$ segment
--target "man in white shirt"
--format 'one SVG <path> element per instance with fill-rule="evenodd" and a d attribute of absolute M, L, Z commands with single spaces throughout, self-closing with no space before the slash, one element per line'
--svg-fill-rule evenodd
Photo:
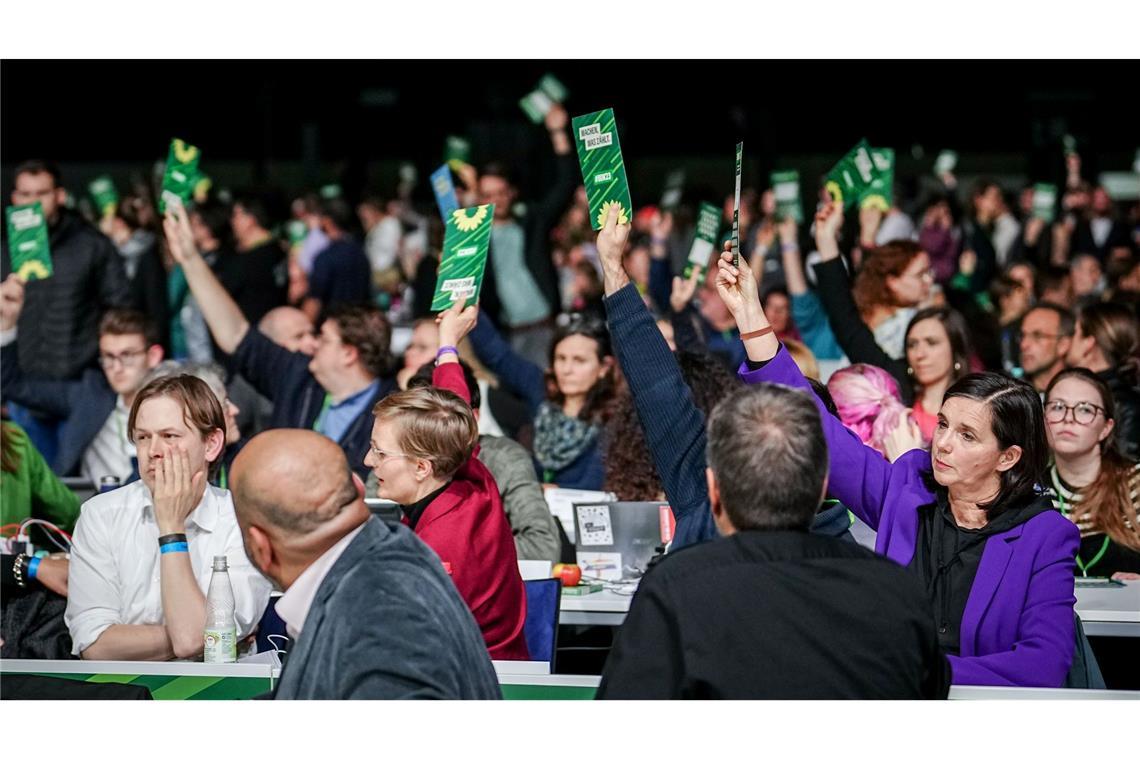
<path fill-rule="evenodd" d="M 207 485 L 208 471 L 219 459 L 223 450 L 226 422 L 219 401 L 206 383 L 187 374 L 155 380 L 138 392 L 127 421 L 129 434 L 138 451 L 141 481 L 94 497 L 84 504 L 73 538 L 66 623 L 73 639 L 73 653 L 87 659 L 136 660 L 188 659 L 200 655 L 204 644 L 205 602 L 214 556 L 226 556 L 235 599 L 235 614 L 239 640 L 250 634 L 267 606 L 271 584 L 252 567 L 244 553 L 230 492 Z"/>

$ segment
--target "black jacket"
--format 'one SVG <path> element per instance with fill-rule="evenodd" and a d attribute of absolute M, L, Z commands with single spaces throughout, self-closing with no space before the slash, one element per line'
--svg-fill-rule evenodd
<path fill-rule="evenodd" d="M 245 252 L 226 251 L 222 254 L 215 271 L 220 281 L 237 304 L 248 322 L 256 326 L 263 316 L 272 309 L 286 304 L 287 299 L 288 279 L 287 262 L 284 250 L 274 238 Z"/>
<path fill-rule="evenodd" d="M 1140 390 L 1116 369 L 1112 369 L 1096 374 L 1105 383 L 1111 392 L 1115 409 L 1115 434 L 1119 449 L 1128 458 L 1134 460 L 1140 459 Z"/>
<path fill-rule="evenodd" d="M 726 698 L 730 699 L 943 698 L 949 693 L 949 664 L 939 649 L 929 602 L 916 578 L 900 566 L 856 544 L 801 532 L 745 531 L 718 541 L 699 543 L 668 555 L 644 577 L 606 665 L 598 693 L 599 698 L 657 699 L 674 698 Z"/>
<path fill-rule="evenodd" d="M 22 369 L 30 375 L 62 380 L 78 378 L 84 368 L 93 367 L 98 351 L 98 325 L 104 311 L 114 307 L 128 307 L 131 303 L 128 281 L 121 257 L 111 241 L 73 212 L 61 208 L 59 222 L 49 230 L 49 243 L 54 274 L 47 279 L 31 281 L 26 285 L 25 302 L 18 324 L 20 340 L 19 361 Z M 6 239 L 0 257 L 0 279 L 7 277 L 12 268 Z"/>

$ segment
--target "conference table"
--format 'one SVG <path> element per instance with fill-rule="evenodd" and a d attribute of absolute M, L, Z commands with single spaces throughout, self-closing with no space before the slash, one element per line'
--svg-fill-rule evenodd
<path fill-rule="evenodd" d="M 1140 581 L 1130 581 L 1120 585 L 1076 586 L 1076 608 L 1088 636 L 1107 636 L 1140 637 Z M 632 601 L 632 595 L 605 590 L 584 596 L 562 596 L 560 624 L 619 626 L 623 622 Z"/>

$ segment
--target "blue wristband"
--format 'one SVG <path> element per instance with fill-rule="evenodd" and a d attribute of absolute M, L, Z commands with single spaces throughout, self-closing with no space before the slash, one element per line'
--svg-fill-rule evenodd
<path fill-rule="evenodd" d="M 35 579 L 37 575 L 39 565 L 41 561 L 40 557 L 36 556 L 30 560 L 27 566 L 27 574 L 29 579 Z"/>
<path fill-rule="evenodd" d="M 188 543 L 184 542 L 178 542 L 174 543 L 170 543 L 160 546 L 160 553 L 163 554 L 173 552 L 188 552 Z"/>

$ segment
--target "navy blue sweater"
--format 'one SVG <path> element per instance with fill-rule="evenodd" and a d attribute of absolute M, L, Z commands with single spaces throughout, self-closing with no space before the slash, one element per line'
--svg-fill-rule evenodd
<path fill-rule="evenodd" d="M 634 286 L 630 284 L 605 299 L 608 324 L 615 353 L 631 393 L 655 466 L 676 521 L 672 550 L 719 536 L 712 518 L 705 475 L 707 438 L 705 417 L 695 403 L 677 362 Z M 818 513 L 811 529 L 813 533 L 849 538 L 850 519 L 844 506 L 836 504 Z"/>
<path fill-rule="evenodd" d="M 546 382 L 542 369 L 515 353 L 494 327 L 490 320 L 481 315 L 470 335 L 471 344 L 480 362 L 496 375 L 506 388 L 524 400 L 532 416 L 537 415 L 540 406 L 546 399 Z M 591 490 L 601 490 L 604 484 L 603 445 L 597 440 L 567 466 L 554 472 L 552 482 L 563 488 Z M 539 479 L 543 480 L 543 469 L 536 460 L 535 467 Z"/>

